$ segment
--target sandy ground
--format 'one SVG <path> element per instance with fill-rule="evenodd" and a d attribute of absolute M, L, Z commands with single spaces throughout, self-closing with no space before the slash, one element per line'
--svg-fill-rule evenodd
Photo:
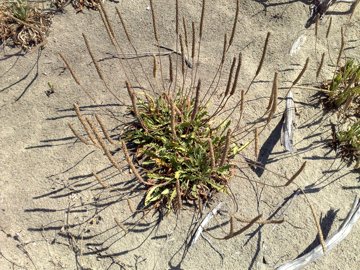
<path fill-rule="evenodd" d="M 76 102 L 80 104 L 84 114 L 102 113 L 114 135 L 128 119 L 126 107 L 118 105 L 105 89 L 98 78 L 80 33 L 86 33 L 97 59 L 107 58 L 100 62 L 110 86 L 125 103 L 130 104 L 124 86 L 124 74 L 116 59 L 110 57 L 114 51 L 104 30 L 99 14 L 92 11 L 76 14 L 73 9 L 67 8 L 65 13 L 55 16 L 46 47 L 41 52 L 34 50 L 24 56 L 11 55 L 17 50 L 6 48 L 0 63 L 0 169 L 0 269 L 273 269 L 318 244 L 311 212 L 302 195 L 294 195 L 295 186 L 278 189 L 260 187 L 239 177 L 234 177 L 231 186 L 239 208 L 235 216 L 250 219 L 262 213 L 264 218 L 286 219 L 285 223 L 253 227 L 246 233 L 226 241 L 213 239 L 208 235 L 185 252 L 184 244 L 190 238 L 194 222 L 198 220 L 189 209 L 178 216 L 170 215 L 155 227 L 156 216 L 149 215 L 134 226 L 141 215 L 128 219 L 130 212 L 127 197 L 134 208 L 140 197 L 122 190 L 132 177 L 126 169 L 121 175 L 111 168 L 100 150 L 78 143 L 67 126 L 68 122 L 80 128 L 71 105 Z M 260 116 L 264 110 L 269 96 L 274 72 L 278 70 L 280 77 L 279 97 L 284 97 L 286 89 L 296 77 L 308 56 L 311 62 L 301 84 L 316 82 L 315 74 L 322 52 L 326 53 L 326 61 L 319 80 L 331 77 L 340 45 L 340 27 L 345 29 L 345 55 L 351 58 L 360 54 L 360 14 L 358 9 L 349 21 L 348 4 L 338 4 L 331 8 L 333 12 L 320 22 L 316 40 L 313 27 L 303 29 L 308 15 L 308 5 L 302 1 L 242 1 L 235 40 L 228 57 L 227 66 L 233 54 L 243 53 L 240 87 L 245 89 L 251 80 L 257 67 L 267 31 L 272 33 L 263 69 L 249 92 L 244 119 L 248 125 Z M 316 183 L 307 194 L 318 214 L 327 215 L 322 224 L 325 235 L 330 235 L 339 228 L 360 188 L 359 173 L 342 163 L 326 145 L 330 138 L 329 122 L 335 120 L 336 116 L 324 115 L 312 92 L 304 89 L 293 89 L 298 111 L 296 142 L 297 152 L 291 155 L 284 152 L 279 142 L 277 125 L 281 118 L 281 112 L 260 136 L 260 159 L 267 160 L 266 168 L 290 176 L 307 160 L 306 168 L 296 181 L 301 188 Z M 204 35 L 199 71 L 205 85 L 209 84 L 221 57 L 223 34 L 231 31 L 235 7 L 234 0 L 207 1 Z M 116 31 L 127 52 L 131 52 L 114 12 L 114 6 L 120 7 L 139 53 L 156 51 L 151 25 L 151 16 L 147 1 L 122 1 L 106 4 L 111 20 L 116 22 Z M 360 225 L 357 224 L 348 238 L 318 261 L 309 265 L 306 269 L 359 269 Z M 164 46 L 174 47 L 174 4 L 164 0 L 155 1 L 160 41 Z M 222 200 L 226 211 L 210 224 L 212 235 L 221 236 L 229 230 L 228 225 L 216 226 L 217 222 L 225 222 L 234 210 L 231 198 L 220 193 L 210 204 L 210 209 Z M 94 95 L 101 105 L 95 106 L 74 82 L 58 55 L 59 51 L 69 60 L 81 82 Z M 202 1 L 182 1 L 180 8 L 190 27 L 190 21 L 199 22 Z M 250 170 L 245 170 L 246 175 L 259 181 L 275 184 L 281 181 L 277 176 L 266 171 L 259 177 Z M 104 192 L 91 174 L 92 170 L 98 172 L 112 187 Z M 307 39 L 297 53 L 290 55 L 291 45 L 301 36 Z M 114 218 L 122 222 L 130 233 L 126 234 L 116 224 Z M 330 16 L 333 20 L 329 39 L 325 38 Z M 49 83 L 54 86 L 54 93 L 47 97 Z M 253 151 L 250 147 L 245 154 L 253 159 Z M 144 66 L 148 70 L 148 62 L 152 59 L 144 59 Z M 279 107 L 280 112 L 285 108 L 283 102 Z M 243 225 L 237 222 L 237 229 Z"/>

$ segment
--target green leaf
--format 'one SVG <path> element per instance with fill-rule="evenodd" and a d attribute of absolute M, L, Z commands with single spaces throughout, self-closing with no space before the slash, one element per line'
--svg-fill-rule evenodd
<path fill-rule="evenodd" d="M 179 170 L 175 172 L 174 178 L 177 180 L 181 177 L 179 176 L 184 172 L 181 170 Z"/>
<path fill-rule="evenodd" d="M 149 205 L 151 202 L 155 201 L 160 198 L 161 194 L 157 194 L 155 193 L 158 189 L 160 187 L 156 186 L 154 186 L 150 188 L 147 193 L 145 199 L 145 206 Z"/>

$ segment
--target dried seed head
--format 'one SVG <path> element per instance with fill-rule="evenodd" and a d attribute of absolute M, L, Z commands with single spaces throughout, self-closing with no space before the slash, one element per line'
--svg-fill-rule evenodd
<path fill-rule="evenodd" d="M 176 0 L 175 4 L 176 8 L 175 14 L 176 16 L 175 20 L 176 22 L 176 33 L 178 36 L 179 32 L 179 5 L 178 0 Z"/>
<path fill-rule="evenodd" d="M 233 40 L 235 35 L 236 29 L 239 13 L 239 0 L 236 0 L 236 11 L 235 15 L 234 22 L 231 35 L 230 38 L 227 50 L 229 49 L 232 44 Z"/>
<path fill-rule="evenodd" d="M 268 124 L 274 115 L 276 111 L 277 107 L 278 88 L 278 74 L 279 73 L 275 72 L 273 82 L 272 93 L 272 97 L 270 98 L 271 104 L 271 108 L 267 121 Z"/>
<path fill-rule="evenodd" d="M 227 34 L 225 33 L 224 37 L 223 50 L 221 62 L 221 64 L 223 64 L 225 60 L 227 45 Z"/>
<path fill-rule="evenodd" d="M 102 120 L 99 115 L 95 114 L 95 117 L 100 126 L 102 131 L 105 136 L 105 137 L 109 142 L 110 143 L 114 145 L 117 143 L 112 139 L 107 130 Z"/>
<path fill-rule="evenodd" d="M 323 53 L 321 59 L 319 66 L 316 73 L 316 78 L 318 78 L 322 69 L 324 61 L 325 55 L 325 53 Z"/>
<path fill-rule="evenodd" d="M 182 36 L 180 33 L 179 37 L 181 52 L 182 68 L 182 73 L 184 76 L 185 72 L 185 57 L 184 46 Z"/>
<path fill-rule="evenodd" d="M 156 78 L 157 72 L 157 62 L 156 57 L 157 56 L 153 55 L 153 78 Z"/>
<path fill-rule="evenodd" d="M 89 145 L 90 144 L 88 140 L 87 140 L 76 131 L 70 123 L 68 123 L 68 126 L 72 132 L 75 136 L 76 137 L 82 142 L 87 145 Z"/>
<path fill-rule="evenodd" d="M 199 78 L 198 83 L 198 85 L 197 85 L 195 98 L 193 112 L 192 110 L 191 121 L 193 121 L 194 120 L 196 115 L 198 111 L 199 103 L 199 98 L 201 85 L 201 81 Z"/>
<path fill-rule="evenodd" d="M 101 179 L 99 175 L 97 175 L 94 171 L 92 172 L 94 176 L 98 182 L 104 189 L 108 188 L 108 185 Z"/>
<path fill-rule="evenodd" d="M 173 71 L 172 60 L 171 55 L 170 53 L 168 57 L 169 61 L 169 78 L 171 84 L 173 81 Z"/>
<path fill-rule="evenodd" d="M 133 113 L 134 111 L 135 116 L 138 120 L 143 129 L 147 131 L 147 129 L 138 111 L 137 104 L 137 99 L 135 94 L 132 90 L 130 85 L 126 80 L 126 87 L 129 95 L 131 99 L 133 108 Z"/>
<path fill-rule="evenodd" d="M 289 179 L 285 185 L 286 186 L 290 185 L 300 174 L 304 169 L 306 165 L 306 161 L 305 161 L 297 172 Z"/>
<path fill-rule="evenodd" d="M 188 47 L 188 37 L 186 23 L 184 16 L 183 19 L 183 25 L 184 33 L 185 45 L 187 49 Z"/>
<path fill-rule="evenodd" d="M 326 34 L 326 38 L 328 38 L 332 24 L 332 17 L 330 17 L 329 23 Z"/>
<path fill-rule="evenodd" d="M 203 32 L 204 18 L 205 14 L 205 10 L 206 0 L 203 0 L 202 3 L 202 7 L 201 16 L 200 23 L 199 38 L 201 40 Z"/>
<path fill-rule="evenodd" d="M 121 22 L 121 24 L 122 26 L 128 41 L 131 43 L 132 43 L 130 36 L 128 32 L 124 21 L 122 17 L 120 12 L 117 7 L 115 7 L 116 11 L 117 14 Z"/>
<path fill-rule="evenodd" d="M 99 0 L 100 7 L 100 11 L 103 12 L 104 17 L 106 22 L 107 23 L 112 36 L 115 37 L 114 32 L 111 25 L 109 18 L 105 9 L 102 2 L 100 1 Z"/>
<path fill-rule="evenodd" d="M 228 80 L 225 92 L 225 97 L 229 94 L 231 83 L 232 77 L 236 62 L 236 57 L 234 57 L 230 69 Z"/>
<path fill-rule="evenodd" d="M 292 86 L 296 85 L 302 77 L 306 70 L 308 66 L 309 60 L 309 56 L 306 60 L 306 61 L 301 71 L 297 77 L 292 84 Z"/>
<path fill-rule="evenodd" d="M 112 155 L 109 150 L 105 142 L 97 129 L 95 124 L 88 118 L 86 118 L 87 123 L 88 123 L 95 135 L 97 140 L 100 144 L 101 148 L 102 148 L 105 154 L 113 166 L 120 172 L 121 172 L 121 169 L 118 163 L 117 163 Z"/>
<path fill-rule="evenodd" d="M 258 132 L 258 128 L 255 128 L 254 133 L 255 150 L 255 159 L 258 159 L 259 149 L 259 143 Z"/>
<path fill-rule="evenodd" d="M 73 71 L 69 64 L 65 58 L 60 52 L 59 54 L 60 58 L 62 59 L 66 67 L 69 71 L 71 75 L 75 82 L 79 85 L 81 85 L 80 82 Z"/>
<path fill-rule="evenodd" d="M 191 58 L 194 59 L 195 55 L 196 38 L 195 27 L 195 25 L 193 21 L 192 24 L 192 51 Z"/>
<path fill-rule="evenodd" d="M 153 4 L 153 0 L 150 0 L 150 5 L 152 17 L 153 28 L 154 36 L 156 41 L 159 42 L 158 35 L 157 36 L 156 20 L 154 8 Z"/>
<path fill-rule="evenodd" d="M 266 37 L 265 42 L 263 49 L 261 60 L 260 59 L 259 65 L 255 74 L 255 77 L 257 77 L 260 72 L 262 68 L 265 57 L 267 50 L 268 45 L 270 36 L 270 32 L 268 32 Z"/>
<path fill-rule="evenodd" d="M 83 38 L 85 42 L 86 47 L 91 58 L 94 64 L 98 75 L 102 81 L 105 81 L 101 70 L 91 50 L 90 45 L 86 36 L 83 32 L 82 34 Z"/>
<path fill-rule="evenodd" d="M 138 180 L 140 182 L 148 186 L 149 186 L 153 185 L 145 181 L 136 168 L 133 163 L 130 157 L 128 150 L 124 141 L 121 142 L 123 153 L 124 151 L 125 157 L 125 158 L 130 168 Z"/>
<path fill-rule="evenodd" d="M 76 104 L 74 104 L 74 109 L 76 113 L 79 120 L 83 126 L 89 138 L 94 145 L 95 146 L 99 147 L 99 145 L 94 136 L 90 128 L 88 123 L 85 118 L 81 114 L 79 106 Z"/>
<path fill-rule="evenodd" d="M 234 93 L 236 89 L 239 75 L 241 67 L 242 61 L 242 55 L 240 52 L 239 55 L 238 63 L 235 75 L 235 77 L 231 92 L 230 91 L 230 95 L 231 97 Z"/>
<path fill-rule="evenodd" d="M 245 91 L 243 90 L 242 89 L 241 94 L 240 107 L 240 111 L 239 122 L 241 121 L 243 114 L 244 107 L 244 103 Z"/>
<path fill-rule="evenodd" d="M 114 218 L 114 220 L 118 227 L 124 231 L 126 234 L 128 231 L 120 221 L 116 218 Z"/>

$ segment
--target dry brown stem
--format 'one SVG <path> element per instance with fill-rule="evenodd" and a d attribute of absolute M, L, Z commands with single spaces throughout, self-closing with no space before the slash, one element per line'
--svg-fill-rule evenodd
<path fill-rule="evenodd" d="M 121 172 L 121 169 L 119 165 L 111 154 L 105 142 L 99 132 L 95 124 L 88 118 L 86 118 L 86 120 L 90 126 L 96 137 L 96 138 L 100 144 L 101 148 L 102 148 L 105 154 L 113 166 L 120 172 Z"/>
<path fill-rule="evenodd" d="M 79 120 L 83 126 L 87 134 L 91 141 L 95 146 L 100 147 L 93 134 L 89 126 L 88 122 L 84 118 L 81 113 L 80 110 L 79 106 L 76 104 L 74 104 L 74 109 Z"/>
<path fill-rule="evenodd" d="M 151 183 L 146 182 L 140 174 L 133 163 L 130 157 L 128 150 L 124 141 L 121 142 L 123 153 L 124 151 L 125 157 L 125 158 L 127 162 L 130 167 L 131 170 L 134 174 L 138 180 L 140 182 L 145 185 L 150 186 L 154 185 Z"/>
<path fill-rule="evenodd" d="M 100 6 L 99 12 L 103 23 L 105 27 L 107 33 L 113 46 L 115 46 L 116 48 L 117 43 L 114 35 L 110 24 L 108 20 L 107 15 L 105 15 L 104 8 L 102 4 Z"/>
<path fill-rule="evenodd" d="M 130 200 L 127 198 L 127 200 L 126 198 L 127 202 L 130 212 L 133 213 L 135 212 L 134 208 Z"/>
<path fill-rule="evenodd" d="M 229 148 L 231 135 L 231 129 L 228 129 L 226 137 L 225 146 L 223 152 L 223 153 L 219 166 L 223 166 L 225 162 L 228 155 Z"/>
<path fill-rule="evenodd" d="M 234 37 L 235 35 L 236 29 L 239 13 L 239 0 L 236 0 L 236 12 L 235 14 L 233 26 L 229 42 L 227 50 L 229 49 L 233 42 Z"/>
<path fill-rule="evenodd" d="M 118 227 L 121 229 L 126 233 L 128 233 L 128 231 L 120 221 L 116 218 L 114 218 L 114 220 Z"/>
<path fill-rule="evenodd" d="M 59 54 L 60 58 L 62 59 L 66 67 L 69 71 L 72 77 L 76 83 L 77 84 L 81 87 L 82 91 L 95 103 L 97 103 L 94 97 L 81 85 L 79 80 L 76 76 L 73 70 L 66 59 L 65 58 L 60 52 Z"/>
<path fill-rule="evenodd" d="M 324 61 L 325 55 L 325 53 L 323 53 L 321 59 L 319 66 L 316 73 L 316 78 L 318 78 L 322 69 Z"/>
<path fill-rule="evenodd" d="M 136 97 L 135 93 L 132 90 L 130 85 L 126 80 L 126 87 L 131 100 L 134 113 L 139 122 L 143 129 L 147 131 L 147 129 L 143 122 L 143 121 L 138 111 Z"/>
<path fill-rule="evenodd" d="M 171 128 L 173 139 L 175 140 L 177 139 L 175 125 L 175 116 L 176 118 L 175 110 L 175 106 L 174 102 L 170 97 L 169 103 L 170 101 L 171 113 Z"/>
<path fill-rule="evenodd" d="M 259 220 L 262 216 L 263 215 L 260 215 L 256 217 L 249 222 L 249 224 L 248 224 L 239 230 L 235 232 L 231 233 L 220 240 L 227 240 L 241 234 L 242 233 L 248 229 Z"/>
<path fill-rule="evenodd" d="M 276 220 L 261 220 L 254 222 L 257 224 L 265 225 L 268 224 L 280 224 L 284 222 L 284 219 L 278 219 Z M 235 216 L 234 217 L 235 219 L 240 222 L 245 223 L 250 223 L 251 221 L 251 220 L 240 218 L 239 218 Z"/>
<path fill-rule="evenodd" d="M 100 176 L 93 171 L 94 172 L 92 172 L 94 176 L 98 182 L 104 189 L 108 188 L 108 186 L 100 177 Z"/>
<path fill-rule="evenodd" d="M 87 140 L 76 131 L 70 123 L 68 123 L 68 126 L 72 132 L 75 136 L 76 137 L 82 142 L 87 145 L 89 145 L 90 144 L 88 140 Z"/>
<path fill-rule="evenodd" d="M 322 231 L 318 218 L 317 218 L 315 210 L 312 204 L 308 198 L 305 193 L 304 193 L 306 201 L 307 201 L 310 207 L 316 227 L 318 232 L 320 243 L 322 247 L 324 254 L 326 251 L 326 245 Z"/>
<path fill-rule="evenodd" d="M 96 70 L 98 74 L 98 75 L 102 81 L 105 81 L 104 77 L 97 61 L 96 60 L 90 47 L 90 45 L 86 36 L 83 32 L 82 34 L 83 38 L 85 42 L 86 47 L 91 58 L 95 66 Z"/>
<path fill-rule="evenodd" d="M 299 169 L 289 180 L 285 185 L 286 186 L 290 185 L 300 174 L 304 169 L 306 165 L 306 160 Z"/>
<path fill-rule="evenodd" d="M 99 115 L 95 114 L 95 117 L 100 126 L 102 131 L 106 138 L 111 144 L 115 145 L 116 143 L 111 137 L 108 132 L 102 120 Z"/>
<path fill-rule="evenodd" d="M 68 62 L 65 58 L 60 52 L 59 54 L 60 58 L 62 59 L 66 67 L 69 71 L 71 75 L 75 82 L 79 85 L 81 85 L 80 82 L 73 71 Z"/>

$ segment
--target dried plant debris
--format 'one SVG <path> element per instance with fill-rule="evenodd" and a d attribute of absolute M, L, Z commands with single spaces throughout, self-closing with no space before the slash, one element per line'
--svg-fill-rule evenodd
<path fill-rule="evenodd" d="M 337 1 L 335 0 L 313 0 L 309 8 L 310 10 L 310 14 L 308 19 L 305 25 L 305 28 L 309 28 L 312 24 L 316 23 L 317 20 L 322 19 L 325 14 L 330 6 Z"/>
<path fill-rule="evenodd" d="M 352 17 L 352 15 L 356 7 L 359 2 L 359 0 L 312 0 L 312 3 L 311 3 L 309 8 L 310 12 L 309 17 L 305 25 L 305 28 L 309 28 L 312 24 L 316 24 L 318 20 L 322 20 L 324 16 L 328 10 L 330 6 L 331 6 L 336 3 L 341 2 L 347 3 L 351 4 L 349 11 Z"/>
<path fill-rule="evenodd" d="M 26 51 L 38 45 L 42 45 L 46 42 L 46 38 L 52 19 L 52 14 L 44 13 L 39 9 L 33 6 L 25 0 L 16 0 L 14 1 L 0 4 L 0 43 L 3 44 L 13 46 L 20 46 Z"/>
<path fill-rule="evenodd" d="M 51 0 L 52 6 L 58 9 L 62 9 L 61 10 L 66 6 L 70 4 L 72 5 L 72 6 L 76 11 L 77 12 L 82 12 L 84 8 L 90 9 L 93 10 L 98 10 L 99 6 L 99 2 L 102 0 Z"/>
<path fill-rule="evenodd" d="M 325 90 L 327 90 L 321 93 L 321 99 L 326 109 L 337 112 L 338 114 L 338 122 L 334 124 L 332 129 L 333 135 L 333 140 L 331 144 L 343 159 L 349 162 L 356 162 L 356 167 L 359 167 L 360 151 L 360 123 L 359 119 L 360 115 L 360 65 L 353 59 L 347 59 L 345 65 L 338 68 L 333 77 L 333 79 L 323 82 L 320 88 Z"/>
<path fill-rule="evenodd" d="M 290 89 L 286 98 L 286 106 L 283 118 L 284 118 L 283 126 L 282 127 L 281 139 L 281 143 L 287 151 L 292 152 L 296 151 L 293 145 L 293 139 L 295 124 L 294 119 L 295 121 L 295 105 L 292 92 Z"/>

